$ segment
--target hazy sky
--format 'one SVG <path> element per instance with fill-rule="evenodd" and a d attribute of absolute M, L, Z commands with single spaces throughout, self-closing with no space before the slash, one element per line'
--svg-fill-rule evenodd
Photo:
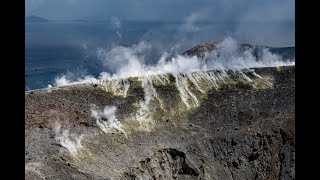
<path fill-rule="evenodd" d="M 228 31 L 241 40 L 261 44 L 265 44 L 275 46 L 295 46 L 295 0 L 26 0 L 26 16 L 33 15 L 40 16 L 52 20 L 72 20 L 76 19 L 97 20 L 109 20 L 113 17 L 121 21 L 126 20 L 170 21 L 179 21 L 184 23 L 183 29 L 189 31 L 197 30 L 198 26 L 193 26 L 196 22 L 207 21 L 226 24 L 235 23 L 235 27 L 232 29 L 223 30 L 223 35 Z M 219 31 L 218 28 L 214 31 Z"/>
<path fill-rule="evenodd" d="M 180 20 L 192 13 L 197 12 L 202 12 L 204 17 L 202 17 L 203 19 L 216 21 L 241 21 L 245 20 L 254 21 L 294 21 L 295 7 L 294 0 L 26 0 L 26 15 L 38 15 L 49 19 L 56 20 L 77 19 L 81 18 L 86 19 L 105 19 L 114 16 L 124 19 L 141 20 L 160 20 L 173 21 Z"/>

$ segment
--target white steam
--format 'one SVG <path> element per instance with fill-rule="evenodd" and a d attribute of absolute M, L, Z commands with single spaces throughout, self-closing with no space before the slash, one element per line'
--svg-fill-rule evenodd
<path fill-rule="evenodd" d="M 294 65 L 293 61 L 283 59 L 279 56 L 270 52 L 269 49 L 265 48 L 262 51 L 262 55 L 260 59 L 258 59 L 254 56 L 252 47 L 242 52 L 239 51 L 239 45 L 235 39 L 228 37 L 223 41 L 221 45 L 218 45 L 216 50 L 211 53 L 208 58 L 207 65 L 207 69 L 216 69 L 220 70 L 233 69 L 238 70 L 257 67 L 270 67 L 279 66 Z"/>
<path fill-rule="evenodd" d="M 147 77 L 142 77 L 141 82 L 142 82 L 142 86 L 144 90 L 144 101 L 141 101 L 140 104 L 140 108 L 137 113 L 136 116 L 137 121 L 140 123 L 142 123 L 152 112 L 150 104 L 153 99 L 157 97 L 157 94 L 155 88 L 154 89 L 152 80 Z"/>
<path fill-rule="evenodd" d="M 114 94 L 115 95 L 120 96 L 127 97 L 127 93 L 129 89 L 130 85 L 130 81 L 129 83 L 128 79 L 114 79 L 110 80 L 106 79 L 105 80 L 101 80 L 100 83 L 104 88 L 107 91 L 105 92 L 110 92 Z M 106 76 L 108 76 L 107 74 Z"/>
<path fill-rule="evenodd" d="M 99 57 L 105 66 L 116 71 L 112 73 L 102 72 L 97 79 L 91 76 L 85 76 L 84 78 L 80 78 L 75 81 L 70 80 L 64 75 L 55 79 L 55 86 L 63 86 L 72 84 L 89 83 L 101 83 L 105 80 L 118 79 L 125 79 L 129 77 L 137 77 L 163 74 L 167 73 L 178 74 L 188 74 L 199 71 L 218 70 L 224 71 L 229 69 L 234 70 L 239 70 L 257 67 L 271 67 L 278 66 L 295 65 L 294 61 L 287 60 L 277 55 L 270 52 L 267 48 L 263 49 L 260 58 L 258 59 L 254 56 L 252 47 L 244 51 L 245 52 L 239 50 L 240 47 L 235 39 L 228 37 L 218 45 L 216 50 L 206 56 L 204 60 L 195 56 L 189 57 L 178 55 L 168 59 L 168 53 L 164 52 L 157 63 L 153 65 L 146 65 L 145 53 L 151 49 L 151 45 L 145 42 L 141 42 L 131 47 L 118 46 L 108 51 L 99 48 L 97 52 L 98 59 Z"/>
<path fill-rule="evenodd" d="M 244 78 L 249 83 L 253 83 L 243 70 L 250 71 L 252 75 L 261 79 L 259 75 L 254 72 L 253 67 L 262 67 L 294 65 L 294 61 L 286 60 L 277 55 L 272 53 L 266 48 L 261 50 L 258 55 L 254 53 L 254 48 L 249 48 L 242 50 L 236 41 L 232 38 L 228 37 L 221 43 L 216 48 L 213 52 L 205 55 L 204 59 L 195 56 L 191 57 L 177 55 L 168 59 L 168 53 L 164 53 L 156 64 L 146 65 L 145 54 L 151 47 L 148 43 L 142 42 L 131 47 L 125 47 L 119 46 L 107 51 L 100 49 L 97 52 L 98 57 L 102 60 L 104 65 L 116 70 L 114 73 L 101 72 L 99 79 L 91 76 L 86 76 L 75 81 L 70 80 L 64 75 L 56 79 L 55 86 L 63 86 L 72 84 L 93 83 L 98 84 L 108 92 L 126 97 L 130 87 L 129 77 L 138 77 L 144 92 L 144 99 L 140 103 L 140 108 L 135 115 L 136 120 L 141 124 L 146 120 L 152 118 L 151 116 L 154 111 L 153 107 L 151 103 L 157 99 L 161 105 L 161 100 L 152 84 L 159 82 L 164 85 L 170 83 L 169 74 L 173 76 L 175 80 L 175 85 L 179 93 L 182 102 L 187 109 L 199 106 L 200 102 L 195 91 L 196 90 L 203 94 L 207 92 L 208 88 L 218 88 L 218 83 L 223 83 L 228 76 L 226 70 L 231 70 Z M 98 126 L 104 133 L 120 132 L 126 135 L 121 123 L 116 117 L 116 106 L 106 106 L 103 111 L 98 110 L 94 104 L 91 108 L 91 116 L 95 118 Z M 64 146 L 71 143 L 65 139 Z M 66 131 L 64 138 L 69 134 Z M 208 70 L 220 70 L 215 72 Z"/>
<path fill-rule="evenodd" d="M 201 13 L 193 13 L 191 14 L 184 19 L 184 23 L 179 27 L 179 30 L 182 32 L 195 32 L 200 30 L 200 29 L 197 25 L 196 27 L 196 22 L 202 19 L 203 17 Z"/>
<path fill-rule="evenodd" d="M 58 87 L 70 85 L 81 84 L 91 83 L 93 84 L 100 83 L 98 82 L 100 81 L 92 76 L 86 76 L 83 78 L 76 78 L 78 79 L 74 81 L 67 79 L 67 76 L 65 75 L 61 75 L 63 76 L 59 76 L 55 78 L 55 81 L 54 86 Z M 49 83 L 48 88 L 50 88 L 53 86 L 50 84 Z"/>
<path fill-rule="evenodd" d="M 121 23 L 119 19 L 120 18 L 115 17 L 111 17 L 110 23 L 112 28 L 115 30 L 118 37 L 120 40 L 122 37 L 122 35 L 119 30 L 121 27 Z"/>
<path fill-rule="evenodd" d="M 128 47 L 118 46 L 109 51 L 105 51 L 104 49 L 98 49 L 97 51 L 97 55 L 99 59 L 103 62 L 103 65 L 107 66 L 112 69 L 116 69 L 116 74 L 122 73 L 123 74 L 129 69 L 131 68 L 130 73 L 136 74 L 139 72 L 135 72 L 135 67 L 139 67 L 139 69 L 143 68 L 144 55 L 145 55 L 147 51 L 151 49 L 151 46 L 145 42 L 140 42 L 140 43 L 131 47 Z"/>
<path fill-rule="evenodd" d="M 82 134 L 78 137 L 75 135 L 70 135 L 69 133 L 69 129 L 64 130 L 62 131 L 60 123 L 56 121 L 53 128 L 56 136 L 55 135 L 55 139 L 59 142 L 62 147 L 64 147 L 69 150 L 70 153 L 75 156 L 78 155 L 78 150 L 84 147 L 81 145 L 81 141 L 83 138 L 83 134 Z"/>
<path fill-rule="evenodd" d="M 113 28 L 117 29 L 121 28 L 121 23 L 119 19 L 120 18 L 115 17 L 111 17 L 111 22 L 110 23 Z"/>
<path fill-rule="evenodd" d="M 117 108 L 114 106 L 106 106 L 103 111 L 97 110 L 97 109 L 96 105 L 92 105 L 90 109 L 91 111 L 91 117 L 95 118 L 96 120 L 96 122 L 100 129 L 107 134 L 110 133 L 117 131 L 122 133 L 126 136 L 127 136 L 123 128 L 121 123 L 116 117 L 116 112 Z"/>
<path fill-rule="evenodd" d="M 179 75 L 175 75 L 176 82 L 176 86 L 180 94 L 181 99 L 182 101 L 189 110 L 190 106 L 188 101 L 190 100 L 193 106 L 195 107 L 199 105 L 198 100 L 194 94 L 189 90 L 188 85 L 188 78 L 184 77 L 183 76 L 178 74 Z"/>

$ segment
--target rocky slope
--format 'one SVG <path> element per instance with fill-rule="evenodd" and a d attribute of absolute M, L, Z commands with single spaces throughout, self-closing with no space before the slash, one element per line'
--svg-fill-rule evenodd
<path fill-rule="evenodd" d="M 27 92 L 25 98 L 25 132 L 26 136 L 25 155 L 26 179 L 295 179 L 295 67 L 291 66 L 281 67 L 259 68 L 239 72 L 229 71 L 225 73 L 218 71 L 199 72 L 188 75 L 176 75 L 170 74 L 151 77 L 133 77 L 126 80 L 105 81 L 98 84 L 90 84 L 69 86 Z M 107 106 L 105 113 L 100 112 Z M 110 107 L 115 107 L 117 111 L 113 111 Z M 97 110 L 101 113 L 94 114 Z"/>

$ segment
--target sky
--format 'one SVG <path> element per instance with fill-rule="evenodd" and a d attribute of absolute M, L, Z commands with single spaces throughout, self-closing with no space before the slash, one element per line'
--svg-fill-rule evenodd
<path fill-rule="evenodd" d="M 234 23 L 238 25 L 232 30 L 232 34 L 243 39 L 254 39 L 256 43 L 268 44 L 276 46 L 295 46 L 295 0 L 25 0 L 26 4 L 26 16 L 34 15 L 53 20 L 73 20 L 77 19 L 94 20 L 110 20 L 110 18 L 115 17 L 121 21 L 127 20 L 146 21 L 184 22 L 186 26 L 181 27 L 187 30 L 196 31 L 197 27 L 193 25 L 197 22 L 205 22 L 230 24 Z"/>
<path fill-rule="evenodd" d="M 153 20 L 178 21 L 189 15 L 190 13 L 201 12 L 203 16 L 202 18 L 207 20 L 224 22 L 227 21 L 294 21 L 295 7 L 294 0 L 225 0 L 25 0 L 26 4 L 26 16 L 33 15 L 41 16 L 49 19 L 56 20 L 85 19 L 105 19 L 114 16 L 124 19 L 137 20 Z"/>

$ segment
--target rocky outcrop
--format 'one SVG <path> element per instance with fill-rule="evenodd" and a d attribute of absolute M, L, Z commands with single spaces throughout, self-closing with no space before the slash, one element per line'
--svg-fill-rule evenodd
<path fill-rule="evenodd" d="M 208 43 L 200 44 L 182 53 L 182 55 L 187 56 L 197 56 L 201 58 L 203 58 L 207 52 L 208 53 L 209 53 L 215 49 L 216 49 L 216 46 L 222 42 L 210 42 Z"/>
<path fill-rule="evenodd" d="M 152 85 L 146 83 L 141 78 L 133 77 L 128 79 L 130 86 L 125 96 L 110 92 L 101 84 L 88 84 L 38 90 L 26 93 L 25 100 L 26 125 L 25 130 L 26 143 L 25 147 L 26 179 L 295 179 L 295 66 L 258 68 L 251 70 L 239 72 L 227 71 L 225 76 L 219 71 L 198 72 L 194 75 L 183 75 L 179 76 L 171 75 L 149 79 Z M 102 131 L 96 120 L 91 114 L 91 104 L 95 104 L 97 109 L 102 109 L 106 106 L 117 106 L 116 117 L 121 123 L 125 134 L 117 131 Z M 202 78 L 211 76 L 217 80 L 212 82 L 212 87 Z M 137 120 L 139 114 L 144 117 L 139 124 Z M 57 130 L 55 122 L 59 122 L 62 126 Z M 143 111 L 146 106 L 150 114 Z M 77 140 L 83 134 L 81 142 Z M 152 95 L 146 97 L 146 92 Z M 202 77 L 195 81 L 195 77 Z"/>

